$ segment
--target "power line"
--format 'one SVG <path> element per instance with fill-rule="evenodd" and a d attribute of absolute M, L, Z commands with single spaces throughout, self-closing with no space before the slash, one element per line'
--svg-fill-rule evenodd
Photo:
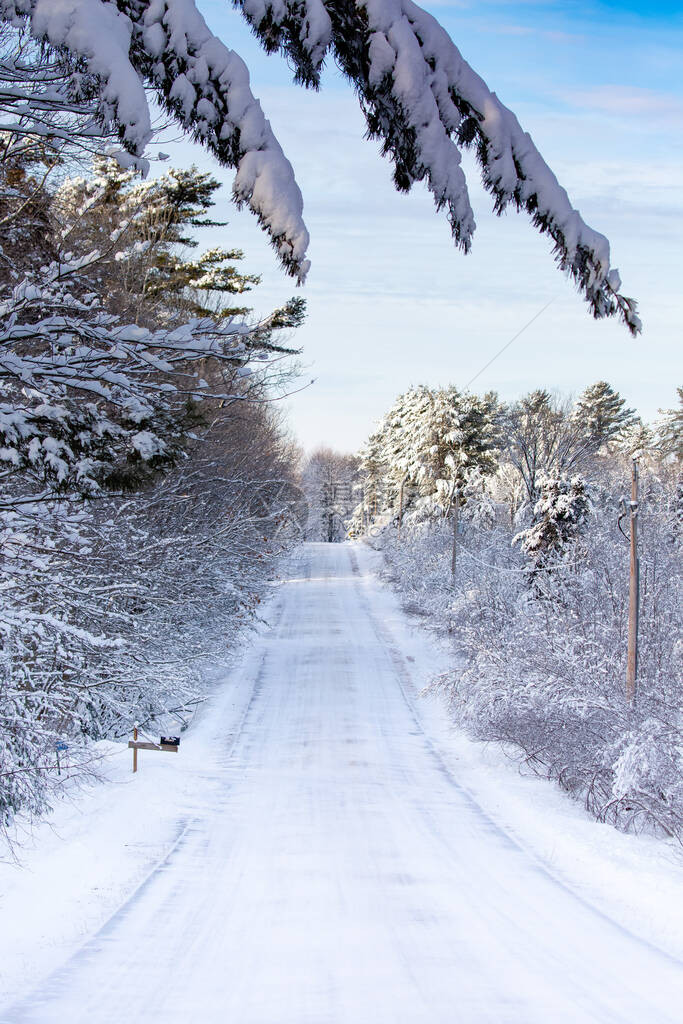
<path fill-rule="evenodd" d="M 511 573 L 534 574 L 540 572 L 546 572 L 559 571 L 583 564 L 585 559 L 576 560 L 572 562 L 558 562 L 545 566 L 532 567 L 532 566 L 520 568 L 520 567 L 509 568 L 485 561 L 479 558 L 460 542 L 458 545 L 459 550 L 464 551 L 471 559 L 483 566 L 494 569 L 499 572 Z"/>
<path fill-rule="evenodd" d="M 518 339 L 525 330 L 534 323 L 550 305 L 555 301 L 555 296 L 548 302 L 495 354 L 475 375 L 465 386 L 466 391 L 474 381 L 504 352 L 511 346 L 514 341 Z"/>

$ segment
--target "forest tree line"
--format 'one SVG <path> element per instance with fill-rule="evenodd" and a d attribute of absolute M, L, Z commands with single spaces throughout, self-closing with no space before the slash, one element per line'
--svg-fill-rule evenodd
<path fill-rule="evenodd" d="M 683 389 L 678 388 L 678 407 L 662 411 L 655 424 L 646 425 L 606 381 L 587 388 L 573 401 L 540 389 L 508 404 L 492 393 L 481 396 L 448 388 L 415 387 L 399 397 L 360 451 L 359 503 L 349 528 L 383 548 L 390 574 L 409 608 L 452 639 L 452 668 L 432 684 L 447 697 L 453 716 L 477 738 L 499 741 L 531 770 L 549 776 L 582 801 L 595 816 L 625 829 L 646 827 L 670 835 L 683 835 L 683 644 L 681 640 L 683 505 Z M 638 519 L 640 584 L 636 698 L 630 702 L 626 690 L 629 577 L 629 501 L 634 457 L 639 467 Z"/>
<path fill-rule="evenodd" d="M 144 728 L 161 716 L 178 730 L 205 691 L 204 668 L 234 648 L 239 634 L 254 617 L 278 553 L 297 535 L 296 448 L 283 425 L 275 399 L 287 391 L 296 368 L 288 338 L 305 313 L 300 299 L 261 318 L 252 315 L 249 293 L 259 277 L 240 269 L 240 250 L 198 245 L 202 228 L 222 226 L 212 216 L 219 182 L 194 168 L 173 169 L 144 180 L 103 115 L 94 84 L 68 55 L 43 47 L 23 31 L 4 24 L 0 32 L 0 74 L 6 86 L 0 104 L 0 557 L 0 826 L 20 810 L 36 814 L 47 808 L 57 786 L 97 767 L 92 740 L 128 735 L 135 720 Z M 56 770 L 57 748 L 66 746 L 61 775 Z"/>

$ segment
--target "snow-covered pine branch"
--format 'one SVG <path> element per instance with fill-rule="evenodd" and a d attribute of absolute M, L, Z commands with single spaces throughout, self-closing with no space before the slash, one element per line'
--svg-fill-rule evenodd
<path fill-rule="evenodd" d="M 507 109 L 467 63 L 438 21 L 410 0 L 362 0 L 356 4 L 338 0 L 306 0 L 302 3 L 264 0 L 236 0 L 268 52 L 281 48 L 293 63 L 300 82 L 318 87 L 323 60 L 330 50 L 356 90 L 367 121 L 369 136 L 383 140 L 383 152 L 393 159 L 395 187 L 407 192 L 416 181 L 426 181 L 438 209 L 446 208 L 454 239 L 467 252 L 475 226 L 461 161 L 461 148 L 474 148 L 480 165 L 484 184 L 493 195 L 495 211 L 500 214 L 510 204 L 529 213 L 536 228 L 552 237 L 556 260 L 583 292 L 596 318 L 619 315 L 634 335 L 641 329 L 634 301 L 619 294 L 621 285 L 618 271 L 611 269 L 608 239 L 587 226 L 511 110 Z"/>
<path fill-rule="evenodd" d="M 0 0 L 0 16 L 15 25 L 28 24 L 34 37 L 86 64 L 91 86 L 99 91 L 99 116 L 104 125 L 116 127 L 126 151 L 144 166 L 144 151 L 153 134 L 146 87 L 153 88 L 162 107 L 225 165 L 237 169 L 232 191 L 238 205 L 247 204 L 270 235 L 281 262 L 291 274 L 303 281 L 309 265 L 305 257 L 309 239 L 302 217 L 303 203 L 292 169 L 250 88 L 248 71 L 242 59 L 211 33 L 193 0 L 118 0 L 117 4 L 91 0 Z"/>
<path fill-rule="evenodd" d="M 610 266 L 609 241 L 586 224 L 516 118 L 466 62 L 437 20 L 409 0 L 365 0 L 356 4 L 333 0 L 236 0 L 267 51 L 282 50 L 293 63 L 298 82 L 317 87 L 326 53 L 331 52 L 357 91 L 371 137 L 382 139 L 384 152 L 393 159 L 396 188 L 407 192 L 416 181 L 426 181 L 438 209 L 446 208 L 455 242 L 467 252 L 475 226 L 460 150 L 473 147 L 498 214 L 510 205 L 528 212 L 536 228 L 552 237 L 556 261 L 583 293 L 595 317 L 619 316 L 634 335 L 641 329 L 635 301 L 621 294 L 619 273 Z M 241 59 L 210 32 L 193 0 L 60 0 L 0 0 L 0 14 L 14 24 L 29 23 L 34 36 L 83 61 L 99 89 L 100 115 L 104 122 L 117 127 L 126 150 L 140 159 L 153 131 L 144 86 L 153 87 L 163 107 L 226 165 L 236 168 L 235 201 L 248 204 L 270 235 L 284 267 L 301 281 L 307 273 L 308 234 L 302 219 L 302 201 L 292 170 L 250 90 L 248 71 Z"/>
<path fill-rule="evenodd" d="M 2 163 L 17 166 L 37 162 L 49 164 L 66 145 L 72 153 L 84 150 L 88 153 L 116 141 L 98 116 L 97 90 L 72 60 L 57 52 L 43 47 L 25 31 L 0 22 L 0 130 Z M 5 13 L 4 5 L 0 5 L 0 13 Z"/>
<path fill-rule="evenodd" d="M 248 375 L 250 359 L 261 372 L 267 363 L 266 348 L 279 348 L 270 341 L 274 330 L 297 321 L 297 308 L 278 309 L 259 323 L 248 325 L 241 319 L 216 321 L 199 318 L 171 329 L 152 329 L 120 323 L 88 295 L 79 297 L 78 289 L 70 289 L 69 265 L 48 267 L 40 285 L 24 278 L 0 306 L 0 402 L 0 465 L 12 472 L 23 470 L 41 487 L 52 486 L 60 493 L 74 490 L 92 495 L 105 482 L 119 486 L 140 473 L 173 461 L 188 427 L 186 401 L 201 402 L 208 398 L 225 401 L 241 397 L 243 386 L 236 390 L 232 378 Z M 207 385 L 212 363 L 217 364 L 214 386 Z"/>

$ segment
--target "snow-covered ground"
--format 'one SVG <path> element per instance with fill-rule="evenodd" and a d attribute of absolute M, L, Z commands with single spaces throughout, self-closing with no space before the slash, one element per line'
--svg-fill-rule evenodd
<path fill-rule="evenodd" d="M 184 736 L 179 755 L 142 752 L 140 773 L 132 776 L 128 749 L 103 744 L 109 784 L 76 794 L 37 829 L 19 864 L 0 863 L 0 1021 L 115 1021 L 234 1022 L 238 1024 L 442 1024 L 679 1021 L 683 999 L 683 858 L 673 846 L 599 826 L 545 781 L 520 778 L 496 750 L 473 744 L 451 729 L 441 708 L 418 695 L 445 655 L 403 615 L 394 596 L 376 580 L 378 555 L 361 545 L 307 545 L 292 561 L 291 577 L 277 587 L 263 627 Z"/>

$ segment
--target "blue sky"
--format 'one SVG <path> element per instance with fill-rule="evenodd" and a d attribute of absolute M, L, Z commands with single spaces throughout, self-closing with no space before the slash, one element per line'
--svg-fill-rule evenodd
<path fill-rule="evenodd" d="M 322 443 L 349 450 L 357 447 L 399 392 L 416 383 L 465 385 L 498 349 L 549 301 L 553 303 L 473 385 L 473 390 L 496 389 L 508 400 L 540 385 L 574 393 L 598 379 L 608 379 L 646 419 L 674 403 L 675 386 L 683 381 L 682 336 L 683 196 L 683 3 L 624 0 L 430 3 L 425 5 L 444 25 L 467 60 L 517 115 L 589 224 L 607 235 L 627 293 L 639 298 L 645 333 L 634 342 L 616 322 L 594 322 L 571 286 L 554 267 L 547 241 L 536 234 L 524 215 L 493 216 L 471 160 L 467 164 L 478 227 L 470 256 L 454 250 L 445 216 L 436 214 L 422 186 L 405 197 L 393 192 L 390 164 L 379 156 L 377 144 L 363 141 L 364 123 L 352 92 L 334 66 L 327 70 L 320 94 L 294 87 L 287 64 L 278 56 L 264 56 L 243 20 L 225 0 L 197 0 L 212 29 L 248 62 L 254 90 L 295 169 L 304 196 L 313 265 L 305 290 L 310 317 L 296 339 L 315 385 L 289 401 L 292 427 L 306 448 Z M 281 271 L 264 237 L 247 212 L 237 212 L 229 203 L 230 176 L 188 143 L 166 146 L 176 164 L 195 161 L 226 181 L 225 200 L 218 213 L 230 223 L 213 240 L 245 249 L 247 269 L 264 274 L 253 304 L 263 311 L 294 293 L 292 283 Z"/>

